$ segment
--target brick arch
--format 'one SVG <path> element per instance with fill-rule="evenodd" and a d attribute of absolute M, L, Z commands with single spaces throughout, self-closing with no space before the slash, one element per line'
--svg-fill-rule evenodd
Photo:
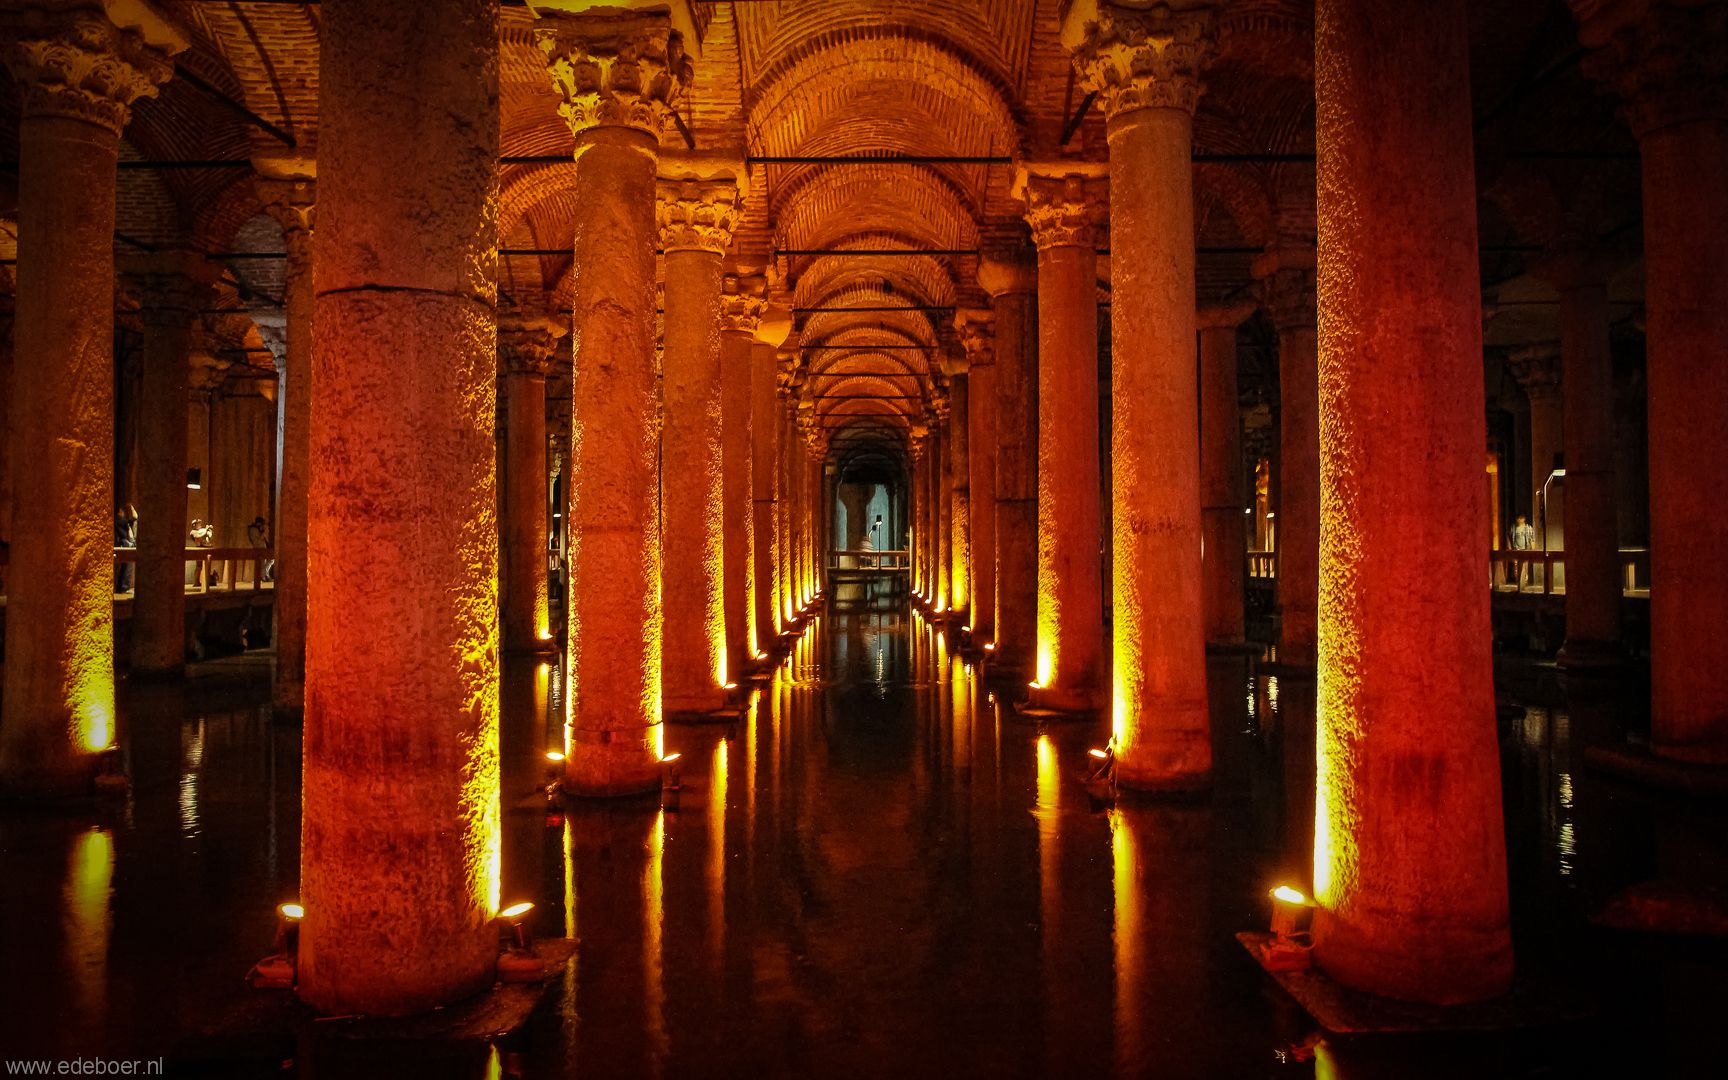
<path fill-rule="evenodd" d="M 824 247 L 860 229 L 906 236 L 921 245 L 942 248 L 974 248 L 979 242 L 974 208 L 950 180 L 929 167 L 870 165 L 811 170 L 773 197 L 770 209 L 778 223 L 777 237 L 783 246 L 795 248 Z"/>

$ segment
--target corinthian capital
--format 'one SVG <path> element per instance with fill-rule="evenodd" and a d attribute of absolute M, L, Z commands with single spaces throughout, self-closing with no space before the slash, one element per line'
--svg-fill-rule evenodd
<path fill-rule="evenodd" d="M 314 226 L 315 214 L 315 182 L 309 178 L 278 178 L 260 177 L 255 182 L 255 187 L 266 213 L 279 224 L 291 245 L 298 236 L 309 236 Z"/>
<path fill-rule="evenodd" d="M 1205 87 L 1199 76 L 1216 50 L 1216 16 L 1211 8 L 1176 10 L 1162 3 L 1143 9 L 1123 9 L 1103 0 L 1093 16 L 1081 18 L 1063 33 L 1085 89 L 1099 94 L 1107 119 L 1142 108 L 1177 108 L 1192 114 Z"/>
<path fill-rule="evenodd" d="M 1040 249 L 1065 246 L 1094 247 L 1096 242 L 1097 225 L 1104 219 L 1107 209 L 1107 183 L 1097 170 L 1068 172 L 1059 176 L 1023 172 L 1015 181 L 1015 193 L 1025 202 L 1025 213 L 1036 247 Z"/>
<path fill-rule="evenodd" d="M 1584 22 L 1580 36 L 1586 45 L 1599 46 L 1585 58 L 1585 73 L 1613 88 L 1622 100 L 1622 113 L 1638 138 L 1663 128 L 1699 120 L 1728 119 L 1728 5 L 1681 6 L 1655 2 L 1633 20 L 1609 28 L 1604 17 L 1584 18 L 1585 5 L 1573 0 Z"/>
<path fill-rule="evenodd" d="M 685 53 L 683 37 L 665 16 L 634 12 L 626 14 L 546 17 L 534 32 L 535 40 L 547 57 L 547 68 L 562 99 L 559 110 L 575 136 L 597 127 L 627 127 L 645 132 L 659 140 L 668 116 L 675 112 L 692 75 L 693 65 Z"/>
<path fill-rule="evenodd" d="M 4 61 L 22 88 L 24 116 L 59 116 L 83 121 L 119 134 L 130 120 L 130 105 L 140 97 L 153 96 L 174 71 L 171 58 L 190 44 L 182 31 L 142 2 L 123 6 L 109 3 L 26 0 L 21 9 L 4 18 Z"/>
<path fill-rule="evenodd" d="M 723 279 L 720 301 L 719 323 L 722 331 L 742 333 L 755 338 L 768 303 L 764 294 L 765 280 L 759 277 L 742 278 L 728 273 Z"/>
<path fill-rule="evenodd" d="M 729 180 L 661 180 L 658 185 L 656 215 L 661 247 L 666 251 L 704 251 L 723 255 L 729 246 L 740 216 L 741 202 L 737 185 Z"/>
<path fill-rule="evenodd" d="M 954 325 L 970 367 L 988 366 L 994 363 L 994 329 L 991 311 L 977 309 L 961 309 L 956 312 Z"/>
<path fill-rule="evenodd" d="M 500 317 L 497 334 L 499 359 L 506 373 L 546 378 L 550 370 L 553 354 L 566 326 L 559 320 L 537 314 Z"/>

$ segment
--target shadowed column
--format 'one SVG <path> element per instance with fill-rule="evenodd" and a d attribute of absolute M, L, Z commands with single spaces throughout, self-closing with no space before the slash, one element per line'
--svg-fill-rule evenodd
<path fill-rule="evenodd" d="M 1625 104 L 1625 115 L 1640 147 L 1646 296 L 1650 515 L 1651 749 L 1660 756 L 1728 765 L 1728 680 L 1716 676 L 1722 612 L 1728 609 L 1728 522 L 1716 484 L 1702 481 L 1700 471 L 1728 459 L 1728 423 L 1702 420 L 1701 407 L 1728 400 L 1728 278 L 1723 270 L 1728 244 L 1728 190 L 1720 180 L 1728 168 L 1728 104 L 1721 90 L 1728 49 L 1728 4 L 1589 4 L 1573 0 L 1574 11 L 1595 13 L 1581 27 L 1580 40 L 1597 51 L 1586 59 L 1587 72 L 1612 84 Z"/>
<path fill-rule="evenodd" d="M 546 382 L 557 343 L 567 328 L 560 321 L 541 316 L 519 316 L 499 324 L 498 356 L 506 378 L 505 482 L 503 544 L 505 570 L 503 620 L 505 649 L 514 652 L 548 652 L 556 646 L 551 629 L 548 571 L 548 481 L 546 425 Z"/>
<path fill-rule="evenodd" d="M 1483 529 L 1488 516 L 1481 464 L 1485 434 L 1477 233 L 1465 3 L 1460 0 L 1319 0 L 1317 39 L 1321 502 L 1315 889 L 1315 960 L 1348 987 L 1399 998 L 1445 1004 L 1491 998 L 1509 988 L 1512 965 Z"/>
<path fill-rule="evenodd" d="M 1037 635 L 1032 704 L 1059 710 L 1085 710 L 1103 707 L 1100 484 L 1096 224 L 1103 208 L 1103 182 L 1076 174 L 1021 176 L 1016 182 L 1038 252 L 1038 516 Z"/>
<path fill-rule="evenodd" d="M 791 313 L 783 308 L 771 308 L 760 324 L 750 359 L 751 431 L 752 445 L 751 480 L 754 509 L 754 605 L 759 651 L 767 651 L 783 627 L 781 583 L 779 569 L 781 508 L 775 471 L 780 440 L 777 405 L 777 350 L 791 330 Z"/>
<path fill-rule="evenodd" d="M 1206 783 L 1211 767 L 1206 671 L 1201 528 L 1199 400 L 1195 358 L 1194 220 L 1191 165 L 1193 113 L 1203 87 L 1198 78 L 1215 45 L 1212 11 L 1132 11 L 1104 5 L 1079 42 L 1069 41 L 1083 85 L 1099 94 L 1107 119 L 1111 177 L 1111 319 L 1112 709 L 1118 782 L 1128 786 L 1157 789 L 1194 788 Z"/>
<path fill-rule="evenodd" d="M 1319 582 L 1320 468 L 1319 401 L 1314 256 L 1311 248 L 1291 246 L 1271 250 L 1256 259 L 1254 268 L 1262 299 L 1278 334 L 1279 434 L 1278 473 L 1272 497 L 1276 505 L 1276 585 L 1280 627 L 1278 657 L 1280 663 L 1298 667 L 1312 666 L 1315 660 Z"/>
<path fill-rule="evenodd" d="M 320 1011 L 388 1016 L 425 1011 L 490 987 L 498 951 L 499 819 L 498 534 L 496 516 L 496 243 L 498 122 L 498 8 L 495 0 L 460 0 L 412 9 L 379 0 L 326 0 L 319 89 L 321 185 L 315 266 L 313 390 L 309 444 L 307 635 L 300 893 L 307 910 L 299 940 L 298 994 Z M 417 588 L 384 587 L 408 574 Z"/>
<path fill-rule="evenodd" d="M 994 331 L 996 425 L 995 504 L 995 625 L 992 673 L 1014 681 L 1028 681 L 1034 673 L 1038 620 L 1039 535 L 1038 531 L 1039 387 L 1036 274 L 1030 259 L 1001 252 L 979 260 L 979 285 L 991 296 Z"/>
<path fill-rule="evenodd" d="M 969 539 L 971 582 L 969 594 L 972 637 L 978 644 L 993 643 L 995 638 L 997 400 L 992 328 L 988 311 L 972 310 L 957 312 L 956 324 L 968 360 L 968 441 L 970 529 Z"/>
<path fill-rule="evenodd" d="M 761 291 L 766 282 L 759 278 L 743 280 L 727 275 L 720 300 L 721 348 L 724 560 L 723 589 L 729 681 L 737 682 L 754 663 L 759 637 L 752 596 L 755 591 L 754 547 L 758 540 L 754 525 L 752 478 L 752 355 L 754 341 L 766 303 Z"/>
<path fill-rule="evenodd" d="M 658 789 L 663 741 L 661 722 L 661 542 L 657 512 L 659 429 L 655 372 L 655 215 L 657 154 L 661 132 L 691 75 L 681 38 L 660 16 L 558 18 L 537 33 L 576 143 L 573 296 L 573 427 L 568 465 L 570 595 L 568 605 L 569 747 L 563 784 L 566 791 L 588 795 L 628 794 Z"/>
<path fill-rule="evenodd" d="M 1207 643 L 1236 647 L 1244 642 L 1244 568 L 1246 552 L 1240 405 L 1238 393 L 1237 327 L 1255 310 L 1253 302 L 1204 306 L 1197 312 L 1200 364 L 1200 431 L 1204 623 Z"/>
<path fill-rule="evenodd" d="M 98 10 L 26 3 L 10 15 L 3 56 L 23 98 L 18 137 L 18 255 L 14 339 L 18 364 L 10 394 L 15 503 L 8 566 L 3 715 L 0 719 L 0 797 L 34 798 L 88 794 L 99 755 L 114 738 L 113 572 L 114 454 L 113 253 L 119 140 L 136 98 L 152 94 L 173 70 L 167 57 L 186 48 L 186 37 L 143 2 L 130 7 L 134 24 L 120 30 Z"/>

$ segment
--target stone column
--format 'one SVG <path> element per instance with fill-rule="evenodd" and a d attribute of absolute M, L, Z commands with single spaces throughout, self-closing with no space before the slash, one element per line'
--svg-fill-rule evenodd
<path fill-rule="evenodd" d="M 663 427 L 661 439 L 662 603 L 664 611 L 663 700 L 666 713 L 707 714 L 726 704 L 728 680 L 726 614 L 724 600 L 724 490 L 721 411 L 722 385 L 719 318 L 722 258 L 736 226 L 739 198 L 733 181 L 662 180 L 657 204 L 660 244 L 665 254 L 665 304 L 663 366 Z"/>
<path fill-rule="evenodd" d="M 752 598 L 755 588 L 754 546 L 756 542 L 752 478 L 752 352 L 766 302 L 761 278 L 741 282 L 730 274 L 726 279 L 721 298 L 720 319 L 721 332 L 723 496 L 724 551 L 723 556 L 723 599 L 726 631 L 728 680 L 737 682 L 755 662 L 759 637 Z"/>
<path fill-rule="evenodd" d="M 14 331 L 15 353 L 29 376 L 11 380 L 12 460 L 28 466 L 16 468 L 8 583 L 3 702 L 0 724 L 0 797 L 37 798 L 87 794 L 102 752 L 114 742 L 113 567 L 114 364 L 113 313 L 117 154 L 133 100 L 153 93 L 172 71 L 168 57 L 186 48 L 187 38 L 142 2 L 127 9 L 128 25 L 119 28 L 98 10 L 28 2 L 9 16 L 3 55 L 23 98 L 18 138 L 18 260 Z"/>
<path fill-rule="evenodd" d="M 922 423 L 914 422 L 908 436 L 910 485 L 909 499 L 912 523 L 911 538 L 911 585 L 914 596 L 922 599 L 924 595 L 924 561 L 923 557 L 924 535 L 926 529 L 925 512 L 924 458 L 927 451 L 928 429 Z"/>
<path fill-rule="evenodd" d="M 937 399 L 937 411 L 932 427 L 931 477 L 933 510 L 935 515 L 932 533 L 936 611 L 944 615 L 952 610 L 952 552 L 953 548 L 952 515 L 952 435 L 948 428 L 951 405 L 947 395 Z"/>
<path fill-rule="evenodd" d="M 1464 0 L 1320 0 L 1317 17 L 1321 490 L 1318 769 L 1314 877 L 1316 962 L 1343 985 L 1391 997 L 1444 1004 L 1491 998 L 1508 989 L 1512 967 L 1482 524 L 1486 519 L 1484 390 L 1466 14 Z"/>
<path fill-rule="evenodd" d="M 576 139 L 576 213 L 573 274 L 573 413 L 566 520 L 570 545 L 568 740 L 564 787 L 582 795 L 623 795 L 659 789 L 661 768 L 661 541 L 657 513 L 659 428 L 655 365 L 656 175 L 659 138 L 692 73 L 680 36 L 660 16 L 590 16 L 556 20 L 536 32 L 563 102 L 560 109 Z"/>
<path fill-rule="evenodd" d="M 270 176 L 257 182 L 266 211 L 283 229 L 286 255 L 283 324 L 284 343 L 279 383 L 278 428 L 279 453 L 275 518 L 270 524 L 275 563 L 272 602 L 272 642 L 273 652 L 272 705 L 278 716 L 301 716 L 304 700 L 307 612 L 308 453 L 312 394 L 312 329 L 314 305 L 313 242 L 315 219 L 315 184 L 308 174 L 309 163 L 297 163 L 286 170 L 262 162 L 258 165 Z"/>
<path fill-rule="evenodd" d="M 790 624 L 795 620 L 801 606 L 793 567 L 795 559 L 795 518 L 797 510 L 797 494 L 790 483 L 796 433 L 790 420 L 795 406 L 789 365 L 781 357 L 777 379 L 778 394 L 776 480 L 779 497 L 779 559 L 777 574 L 783 624 Z"/>
<path fill-rule="evenodd" d="M 949 609 L 956 617 L 968 623 L 972 606 L 972 557 L 970 469 L 970 378 L 964 356 L 948 358 L 950 385 L 946 468 L 948 487 L 950 523 Z"/>
<path fill-rule="evenodd" d="M 1273 499 L 1276 510 L 1276 586 L 1280 628 L 1278 661 L 1293 667 L 1311 667 L 1315 661 L 1318 633 L 1319 550 L 1321 525 L 1318 345 L 1316 314 L 1314 252 L 1310 247 L 1291 246 L 1270 250 L 1256 260 L 1254 268 L 1263 302 L 1278 333 L 1279 372 L 1279 448 Z"/>
<path fill-rule="evenodd" d="M 1110 205 L 1112 322 L 1111 451 L 1112 472 L 1113 726 L 1118 781 L 1141 788 L 1192 788 L 1205 784 L 1211 765 L 1206 676 L 1195 335 L 1195 268 L 1191 151 L 1193 113 L 1202 88 L 1198 75 L 1214 49 L 1215 22 L 1210 8 L 1173 13 L 1163 5 L 1142 12 L 1103 5 L 1078 43 L 1069 42 L 1084 86 L 1098 93 L 1106 115 L 1112 180 Z"/>
<path fill-rule="evenodd" d="M 1622 592 L 1615 477 L 1614 398 L 1606 267 L 1579 251 L 1562 249 L 1550 256 L 1537 271 L 1560 290 L 1563 434 L 1566 458 L 1565 499 L 1569 528 L 1565 545 L 1566 639 L 1557 658 L 1561 666 L 1573 670 L 1614 666 L 1621 660 L 1620 631 Z"/>
<path fill-rule="evenodd" d="M 1700 481 L 1699 464 L 1728 460 L 1728 423 L 1702 422 L 1701 403 L 1728 401 L 1728 276 L 1721 271 L 1728 244 L 1728 192 L 1719 181 L 1728 165 L 1728 102 L 1720 91 L 1728 70 L 1728 5 L 1588 4 L 1574 0 L 1575 11 L 1595 13 L 1581 26 L 1580 41 L 1599 52 L 1587 59 L 1587 70 L 1615 85 L 1641 152 L 1646 299 L 1650 487 L 1652 750 L 1665 757 L 1728 764 L 1728 681 L 1708 676 L 1717 661 L 1720 614 L 1728 607 L 1728 523 L 1716 485 Z"/>
<path fill-rule="evenodd" d="M 776 473 L 779 438 L 776 392 L 777 378 L 777 350 L 791 330 L 791 315 L 787 309 L 771 309 L 759 325 L 757 340 L 751 350 L 750 371 L 752 453 L 751 474 L 754 515 L 754 605 L 759 651 L 769 651 L 783 627 L 781 582 L 779 572 L 780 545 L 779 522 L 781 509 Z"/>
<path fill-rule="evenodd" d="M 1023 175 L 1016 180 L 1037 249 L 1038 327 L 1038 582 L 1036 659 L 1032 701 L 1035 706 L 1063 710 L 1083 710 L 1103 707 L 1099 419 L 1096 226 L 1103 200 L 1102 181 L 1071 173 L 1053 176 Z"/>
<path fill-rule="evenodd" d="M 1039 551 L 1038 514 L 1038 387 L 1036 275 L 1031 261 L 1006 252 L 979 260 L 979 285 L 991 296 L 994 334 L 996 436 L 995 459 L 995 581 L 993 673 L 1022 682 L 1032 676 L 1036 652 Z"/>
<path fill-rule="evenodd" d="M 500 847 L 498 727 L 499 701 L 495 420 L 498 101 L 498 8 L 494 0 L 451 0 L 398 18 L 372 0 L 325 0 L 319 88 L 322 174 L 316 254 L 307 538 L 308 573 L 301 892 L 306 911 L 299 939 L 299 995 L 320 1011 L 388 1016 L 419 1012 L 468 997 L 492 985 L 496 958 Z"/>
<path fill-rule="evenodd" d="M 531 315 L 500 321 L 497 343 L 500 365 L 505 373 L 506 415 L 502 546 L 505 569 L 503 616 L 504 646 L 507 651 L 522 653 L 550 653 L 556 645 L 551 625 L 548 569 L 549 499 L 546 424 L 546 384 L 559 338 L 568 329 L 560 320 Z"/>
<path fill-rule="evenodd" d="M 1246 551 L 1240 405 L 1237 381 L 1237 327 L 1255 310 L 1252 301 L 1237 304 L 1204 306 L 1197 312 L 1200 364 L 1200 438 L 1203 559 L 1202 578 L 1206 642 L 1226 647 L 1244 644 L 1244 568 Z"/>
<path fill-rule="evenodd" d="M 1563 449 L 1563 420 L 1561 386 L 1561 363 L 1559 349 L 1552 345 L 1537 345 L 1515 350 L 1509 359 L 1510 370 L 1525 392 L 1529 404 L 1530 450 L 1529 468 L 1531 497 L 1529 520 L 1537 531 L 1537 548 L 1564 552 L 1564 488 L 1559 481 L 1549 486 L 1548 505 L 1543 506 L 1542 491 Z M 1555 587 L 1564 584 L 1563 574 L 1556 574 Z M 1541 571 L 1532 574 L 1532 581 L 1539 583 Z"/>
<path fill-rule="evenodd" d="M 186 638 L 185 585 L 187 529 L 187 408 L 193 338 L 218 271 L 190 251 L 149 255 L 132 267 L 139 290 L 145 327 L 144 357 L 139 416 L 138 520 L 136 590 L 130 634 L 130 674 L 136 677 L 179 677 L 184 671 Z"/>
<path fill-rule="evenodd" d="M 992 328 L 988 311 L 964 310 L 957 313 L 956 324 L 967 357 L 968 447 L 969 479 L 970 619 L 973 640 L 980 645 L 995 642 L 996 532 L 997 393 Z"/>

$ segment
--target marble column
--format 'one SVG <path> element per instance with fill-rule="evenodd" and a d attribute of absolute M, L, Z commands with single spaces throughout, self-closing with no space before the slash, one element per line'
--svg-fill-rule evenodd
<path fill-rule="evenodd" d="M 733 181 L 662 180 L 657 206 L 665 272 L 665 304 L 662 396 L 661 472 L 663 649 L 662 662 L 663 700 L 666 713 L 705 714 L 725 706 L 729 680 L 724 581 L 725 545 L 723 500 L 722 387 L 719 316 L 723 257 L 736 225 L 739 203 L 737 186 Z"/>
<path fill-rule="evenodd" d="M 655 371 L 656 177 L 659 140 L 692 72 L 680 37 L 662 17 L 592 15 L 553 21 L 538 33 L 576 143 L 573 299 L 573 414 L 565 518 L 569 540 L 568 658 L 566 791 L 588 795 L 621 795 L 657 790 L 661 779 L 661 541 L 658 518 L 659 419 Z"/>
<path fill-rule="evenodd" d="M 1315 849 L 1315 961 L 1341 985 L 1390 997 L 1447 1005 L 1505 993 L 1513 973 L 1482 524 L 1488 515 L 1481 460 L 1486 438 L 1466 5 L 1462 0 L 1320 0 L 1317 13 L 1319 389 L 1322 501 Z"/>
<path fill-rule="evenodd" d="M 1615 475 L 1614 398 L 1606 265 L 1576 249 L 1560 249 L 1546 258 L 1536 271 L 1560 292 L 1563 436 L 1566 457 L 1565 500 L 1569 528 L 1565 544 L 1566 638 L 1557 658 L 1560 666 L 1573 670 L 1616 666 L 1623 657 L 1620 631 L 1622 591 Z"/>
<path fill-rule="evenodd" d="M 759 639 L 753 595 L 756 589 L 754 547 L 757 541 L 752 484 L 752 352 L 766 302 L 761 278 L 741 280 L 730 275 L 725 279 L 720 306 L 722 395 L 723 517 L 724 534 L 723 591 L 729 681 L 738 681 L 755 663 Z"/>
<path fill-rule="evenodd" d="M 1211 9 L 1173 12 L 1162 6 L 1141 12 L 1104 5 L 1073 52 L 1083 86 L 1098 93 L 1106 116 L 1111 176 L 1111 401 L 1113 657 L 1113 727 L 1118 783 L 1137 788 L 1186 789 L 1206 784 L 1211 765 L 1205 654 L 1197 372 L 1195 360 L 1195 254 L 1191 156 L 1193 112 L 1203 88 L 1199 76 L 1214 49 L 1215 25 Z"/>
<path fill-rule="evenodd" d="M 754 520 L 754 607 L 759 651 L 768 652 L 783 628 L 782 582 L 779 575 L 781 506 L 776 473 L 779 438 L 777 403 L 777 351 L 791 330 L 791 314 L 784 308 L 770 308 L 760 324 L 750 359 L 751 435 L 752 443 L 751 478 Z"/>
<path fill-rule="evenodd" d="M 947 475 L 949 506 L 949 609 L 956 618 L 969 622 L 973 602 L 970 467 L 970 376 L 964 355 L 948 358 L 950 385 L 945 468 Z"/>
<path fill-rule="evenodd" d="M 1101 552 L 1096 224 L 1103 209 L 1103 181 L 1077 173 L 1023 175 L 1016 180 L 1037 249 L 1038 329 L 1038 582 L 1036 659 L 1031 701 L 1035 706 L 1059 710 L 1086 710 L 1104 707 Z"/>
<path fill-rule="evenodd" d="M 410 19 L 373 0 L 325 0 L 319 80 L 320 203 L 316 244 L 307 538 L 308 581 L 300 890 L 306 910 L 299 937 L 298 994 L 318 1011 L 388 1016 L 420 1012 L 473 996 L 493 984 L 498 947 L 499 797 L 498 539 L 496 513 L 496 164 L 499 147 L 496 0 L 458 0 L 422 7 Z"/>
<path fill-rule="evenodd" d="M 284 345 L 280 363 L 278 414 L 279 451 L 275 519 L 270 523 L 275 562 L 272 602 L 272 706 L 278 715 L 299 716 L 303 711 L 306 655 L 307 595 L 308 446 L 311 420 L 314 289 L 313 266 L 316 189 L 306 164 L 299 163 L 289 171 L 261 164 L 269 176 L 257 182 L 265 210 L 283 228 L 286 256 L 283 320 Z"/>
<path fill-rule="evenodd" d="M 502 547 L 504 566 L 503 636 L 506 652 L 547 653 L 557 647 L 551 625 L 548 554 L 550 477 L 547 458 L 546 385 L 558 340 L 568 328 L 560 321 L 535 314 L 500 320 L 497 347 L 504 378 L 506 395 Z"/>
<path fill-rule="evenodd" d="M 1279 619 L 1278 660 L 1285 665 L 1305 669 L 1315 663 L 1318 634 L 1319 555 L 1321 521 L 1318 338 L 1316 317 L 1315 256 L 1311 246 L 1288 245 L 1265 252 L 1254 264 L 1262 302 L 1271 317 L 1278 335 L 1279 391 L 1279 441 L 1273 499 L 1276 510 L 1276 584 Z"/>
<path fill-rule="evenodd" d="M 130 674 L 134 677 L 179 677 L 184 671 L 186 644 L 185 576 L 186 571 L 188 400 L 193 340 L 219 270 L 191 252 L 161 252 L 146 257 L 132 266 L 140 295 L 145 332 L 139 415 L 138 519 L 136 588 L 130 632 Z"/>
<path fill-rule="evenodd" d="M 987 311 L 963 310 L 957 313 L 956 325 L 967 357 L 969 508 L 970 623 L 973 641 L 980 645 L 995 643 L 996 525 L 997 397 L 992 325 Z"/>
<path fill-rule="evenodd" d="M 1037 641 L 1039 581 L 1038 482 L 1039 380 L 1036 275 L 1031 259 L 1001 251 L 979 260 L 979 284 L 991 298 L 995 365 L 995 584 L 993 674 L 1023 682 L 1033 677 Z"/>
<path fill-rule="evenodd" d="M 1241 421 L 1238 389 L 1237 328 L 1255 310 L 1252 301 L 1232 304 L 1202 306 L 1197 313 L 1200 365 L 1200 449 L 1203 558 L 1202 563 L 1205 639 L 1210 644 L 1231 647 L 1245 643 L 1244 570 L 1246 559 L 1244 469 L 1241 448 Z"/>
<path fill-rule="evenodd" d="M 88 795 L 101 753 L 114 742 L 113 568 L 114 458 L 113 256 L 118 145 L 135 99 L 152 94 L 171 74 L 170 56 L 187 48 L 187 38 L 142 1 L 123 13 L 128 25 L 118 27 L 99 10 L 28 2 L 12 14 L 3 56 L 23 101 L 18 129 L 18 254 L 14 331 L 15 352 L 21 361 L 11 385 L 11 459 L 29 466 L 16 469 L 7 597 L 3 714 L 0 718 L 0 799 Z"/>
<path fill-rule="evenodd" d="M 1538 550 L 1565 551 L 1563 513 L 1565 488 L 1561 480 L 1549 485 L 1547 503 L 1544 507 L 1542 492 L 1563 451 L 1563 421 L 1560 349 L 1550 343 L 1517 349 L 1509 359 L 1509 369 L 1525 392 L 1529 407 L 1530 449 L 1529 471 L 1531 499 L 1528 519 L 1536 529 Z M 1554 573 L 1553 586 L 1564 585 L 1564 571 Z M 1538 570 L 1531 575 L 1533 583 L 1540 583 L 1542 571 Z"/>

